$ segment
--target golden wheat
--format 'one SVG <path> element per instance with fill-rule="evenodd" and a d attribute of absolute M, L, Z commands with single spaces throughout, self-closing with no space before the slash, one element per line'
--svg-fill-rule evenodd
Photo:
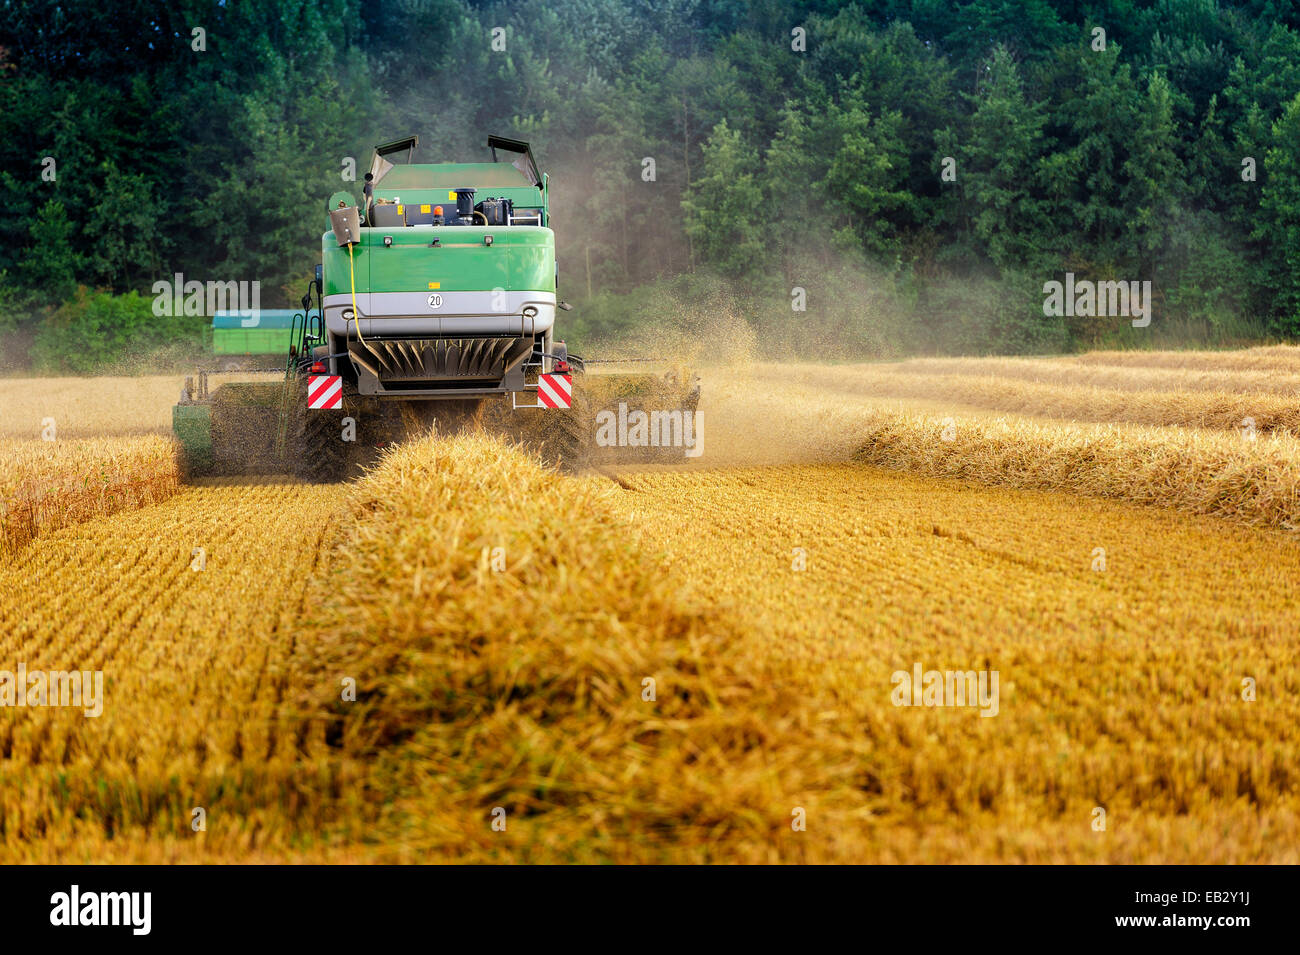
<path fill-rule="evenodd" d="M 1235 371 L 1250 370 L 1300 373 L 1300 346 L 1283 344 L 1223 351 L 1093 351 L 1076 356 L 1075 360 L 1086 364 Z"/>
<path fill-rule="evenodd" d="M 0 438 L 38 438 L 48 434 L 52 422 L 54 438 L 65 438 L 156 433 L 170 433 L 172 408 L 179 398 L 184 375 L 155 375 L 135 377 L 19 378 L 0 379 L 0 406 L 6 411 L 0 418 Z M 233 373 L 211 376 L 210 390 L 214 390 L 222 383 L 234 381 L 274 381 L 276 376 Z"/>
<path fill-rule="evenodd" d="M 922 374 L 875 366 L 838 367 L 814 366 L 781 366 L 757 373 L 760 381 L 809 385 L 858 397 L 919 399 L 1025 415 L 1095 422 L 1123 422 L 1145 425 L 1167 425 L 1225 430 L 1248 426 L 1259 432 L 1279 430 L 1300 434 L 1300 397 L 1271 394 L 1242 394 L 1224 390 L 1183 392 L 1137 391 L 1079 385 L 1055 385 L 1010 378 L 964 374 Z"/>
<path fill-rule="evenodd" d="M 934 417 L 912 413 L 863 415 L 857 459 L 865 463 L 990 484 L 1071 492 L 1220 516 L 1244 523 L 1300 528 L 1300 440 L 1274 435 L 1250 441 L 1239 435 L 1122 425 L 1047 425 L 1024 421 Z"/>
<path fill-rule="evenodd" d="M 1289 582 L 1300 569 L 1300 551 L 1289 537 L 1065 496 L 983 489 L 843 465 L 621 476 L 622 489 L 559 481 L 481 437 L 405 447 L 359 488 L 337 578 L 339 598 L 305 652 L 322 671 L 315 699 L 328 699 L 337 673 L 368 672 L 364 705 L 330 704 L 344 751 L 381 769 L 370 777 L 382 859 L 443 858 L 528 861 L 952 861 L 1295 861 L 1294 848 L 1274 835 L 1300 832 L 1293 744 L 1282 744 L 1297 713 L 1284 695 L 1253 711 L 1240 696 L 1244 677 L 1290 683 L 1300 605 Z M 1005 719 L 892 706 L 890 674 L 915 662 L 943 668 L 1003 668 Z M 1090 824 L 1102 804 L 1121 837 L 1097 840 Z M 816 835 L 791 830 L 795 810 L 816 821 Z M 649 676 L 660 692 L 652 707 L 639 693 Z M 505 810 L 506 832 L 489 827 L 495 809 Z M 1176 633 L 1177 652 L 1156 638 Z M 796 547 L 810 563 L 795 570 Z"/>
<path fill-rule="evenodd" d="M 227 479 L 185 489 L 164 503 L 46 532 L 0 566 L 0 667 L 103 669 L 107 680 L 104 716 L 40 707 L 0 711 L 0 833 L 5 861 L 769 861 L 1296 862 L 1300 831 L 1294 727 L 1300 547 L 1286 529 L 1300 521 L 1300 439 L 1176 428 L 1038 422 L 957 408 L 953 395 L 904 399 L 851 392 L 854 368 L 780 377 L 756 367 L 705 377 L 705 458 L 691 466 L 571 480 L 484 434 L 400 446 L 352 489 Z M 913 666 L 1000 671 L 999 713 L 893 706 L 891 675 Z M 26 443 L 13 442 L 31 474 L 54 473 Z M 703 463 L 782 463 L 781 467 L 700 468 Z M 1095 808 L 1107 810 L 1107 832 L 1092 831 Z M 194 807 L 205 808 L 207 831 L 191 829 Z"/>
<path fill-rule="evenodd" d="M 864 800 L 820 799 L 804 833 L 791 833 L 773 799 L 771 845 L 782 858 L 871 862 L 1297 862 L 1299 750 L 1292 730 L 1300 709 L 1289 688 L 1300 679 L 1298 647 L 1300 549 L 1289 536 L 1067 495 L 985 488 L 849 465 L 802 466 L 626 474 L 616 508 L 650 548 L 663 551 L 660 573 L 742 623 L 771 673 L 797 687 L 806 708 L 822 715 L 801 745 L 811 761 L 862 753 L 842 770 Z M 937 669 L 1000 671 L 998 715 L 983 719 L 976 709 L 895 707 L 890 675 L 918 664 Z M 1246 677 L 1263 689 L 1254 703 L 1242 699 Z M 1092 831 L 1095 807 L 1107 811 L 1107 831 Z"/>
<path fill-rule="evenodd" d="M 1063 491 L 1220 516 L 1243 523 L 1290 528 L 1300 527 L 1300 439 L 1279 431 L 1271 434 L 1144 426 L 1125 424 L 1076 424 L 1014 416 L 931 400 L 847 396 L 830 389 L 737 376 L 734 381 L 712 381 L 704 393 L 705 452 L 701 462 L 717 466 L 856 460 L 885 467 L 984 483 Z"/>
<path fill-rule="evenodd" d="M 836 373 L 859 367 L 899 375 L 963 375 L 1028 381 L 1053 385 L 1104 388 L 1125 391 L 1208 391 L 1295 396 L 1300 395 L 1300 372 L 1284 371 L 1156 367 L 1126 364 L 1111 366 L 1090 361 L 1086 355 L 1078 358 L 923 358 L 884 365 L 836 366 L 830 371 Z"/>
<path fill-rule="evenodd" d="M 767 859 L 778 852 L 769 835 L 783 812 L 772 803 L 820 792 L 853 800 L 852 781 L 836 776 L 837 760 L 810 762 L 800 741 L 815 730 L 819 715 L 772 681 L 736 626 L 683 599 L 629 540 L 630 529 L 611 517 L 611 485 L 565 479 L 493 439 L 470 436 L 403 446 L 358 487 L 331 585 L 336 597 L 300 647 L 319 675 L 309 696 L 347 756 L 375 764 L 366 787 L 372 803 L 354 835 L 374 840 L 378 858 L 405 861 L 434 859 L 544 861 Z M 340 701 L 336 687 L 341 674 L 358 674 L 360 702 Z M 504 811 L 505 831 L 492 829 L 493 810 Z"/>
<path fill-rule="evenodd" d="M 173 494 L 179 485 L 179 468 L 174 442 L 156 435 L 124 439 L 81 439 L 50 441 L 20 441 L 0 439 L 0 556 L 10 554 L 40 534 L 95 517 L 158 502 Z"/>
<path fill-rule="evenodd" d="M 59 531 L 32 544 L 0 577 L 11 602 L 0 614 L 0 668 L 102 668 L 108 678 L 104 716 L 27 708 L 6 713 L 0 740 L 10 781 L 0 799 L 6 861 L 1296 861 L 1295 708 L 1283 692 L 1241 702 L 1241 679 L 1276 688 L 1294 683 L 1300 553 L 1289 536 L 1063 495 L 975 487 L 845 464 L 629 474 L 619 481 L 565 479 L 484 435 L 399 447 L 343 499 L 342 488 L 225 480 L 186 490 L 165 504 Z M 891 672 L 912 666 L 998 669 L 1003 683 L 999 714 L 892 706 Z M 1109 812 L 1110 836 L 1090 830 L 1096 805 Z M 207 831 L 191 830 L 192 808 L 205 808 Z M 326 558 L 333 525 L 340 548 Z"/>
<path fill-rule="evenodd" d="M 0 793 L 0 857 L 7 861 L 151 861 L 318 856 L 339 784 L 330 768 L 306 763 L 297 749 L 301 718 L 282 702 L 298 690 L 292 669 L 296 620 L 312 576 L 323 574 L 324 542 L 341 489 L 262 481 L 224 481 L 185 490 L 165 503 L 136 512 L 95 519 L 38 539 L 0 570 L 0 669 L 103 670 L 102 716 L 88 717 L 78 708 L 26 707 L 0 710 L 0 750 L 5 762 L 5 785 Z M 206 812 L 206 831 L 192 829 L 194 807 Z"/>

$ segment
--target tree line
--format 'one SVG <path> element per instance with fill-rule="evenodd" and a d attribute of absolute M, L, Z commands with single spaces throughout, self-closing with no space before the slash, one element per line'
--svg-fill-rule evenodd
<path fill-rule="evenodd" d="M 0 244 L 0 333 L 36 341 L 35 358 L 59 365 L 62 341 L 95 340 L 66 333 L 99 298 L 139 294 L 136 345 L 154 334 L 140 304 L 157 278 L 261 282 L 264 306 L 296 302 L 317 258 L 326 196 L 363 172 L 373 143 L 417 132 L 427 161 L 478 161 L 490 132 L 528 140 L 551 177 L 562 297 L 575 301 L 574 338 L 615 338 L 663 322 L 689 332 L 720 310 L 740 316 L 763 348 L 885 357 L 904 353 L 1057 351 L 1096 346 L 1295 338 L 1300 324 L 1300 16 L 1290 2 L 1004 0 L 839 2 L 816 0 L 508 0 L 248 0 L 0 2 L 0 189 L 10 240 Z M 1142 329 L 1117 316 L 1044 315 L 1044 286 L 1069 274 L 1088 281 L 1151 282 L 1153 322 Z"/>

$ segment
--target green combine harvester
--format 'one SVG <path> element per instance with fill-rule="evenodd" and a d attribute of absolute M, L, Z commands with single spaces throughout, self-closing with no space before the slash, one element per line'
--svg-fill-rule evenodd
<path fill-rule="evenodd" d="M 279 349 L 282 381 L 227 383 L 210 390 L 207 370 L 186 381 L 172 420 L 191 473 L 294 473 L 309 479 L 334 480 L 355 474 L 385 446 L 436 427 L 443 433 L 482 423 L 529 442 L 568 469 L 602 461 L 681 459 L 674 429 L 694 418 L 699 395 L 696 379 L 676 368 L 663 375 L 592 374 L 555 334 L 557 313 L 570 307 L 557 299 L 554 233 L 550 227 L 549 178 L 539 172 L 528 144 L 493 136 L 488 139 L 491 163 L 415 163 L 416 136 L 377 146 L 362 196 L 338 191 L 328 199 L 329 230 L 322 236 L 322 260 L 297 313 L 214 316 L 214 356 L 221 370 L 243 369 L 251 357 Z M 626 440 L 628 416 L 633 419 L 632 440 Z"/>

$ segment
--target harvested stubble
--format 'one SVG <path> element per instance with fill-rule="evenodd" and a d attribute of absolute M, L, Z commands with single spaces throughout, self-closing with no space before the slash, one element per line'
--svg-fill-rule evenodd
<path fill-rule="evenodd" d="M 1293 687 L 1299 563 L 1291 535 L 1047 493 L 1026 493 L 849 466 L 621 476 L 626 492 L 598 479 L 566 480 L 482 435 L 401 447 L 356 489 L 329 574 L 323 544 L 343 489 L 215 482 L 143 511 L 94 520 L 40 539 L 0 573 L 12 603 L 0 610 L 0 666 L 103 666 L 110 679 L 105 717 L 31 709 L 0 714 L 2 857 L 22 861 L 498 860 L 503 861 L 1298 861 Z M 754 390 L 744 378 L 707 387 L 710 459 L 772 453 L 756 443 L 779 435 L 778 457 L 843 460 L 854 441 L 902 466 L 988 481 L 1106 494 L 1286 526 L 1295 516 L 1297 441 L 1161 429 L 1045 426 L 961 415 L 949 445 L 941 417 L 877 408 L 802 386 Z M 1001 714 L 892 708 L 888 672 L 917 660 L 931 666 L 1003 668 Z M 808 547 L 811 570 L 790 581 L 790 547 Z M 1240 701 L 1242 675 L 1259 678 L 1260 702 Z M 190 571 L 191 548 L 208 542 L 208 570 Z M 208 807 L 208 832 L 191 831 L 189 808 Z M 1090 830 L 1094 805 L 1111 813 L 1106 835 Z M 1107 548 L 1108 571 L 1088 570 L 1095 546 Z M 793 808 L 807 810 L 808 832 L 791 831 Z M 346 677 L 358 682 L 356 702 L 339 699 Z M 505 832 L 490 827 L 496 806 L 507 810 Z M 494 571 L 492 547 L 503 547 L 505 571 Z"/>
<path fill-rule="evenodd" d="M 823 736 L 824 716 L 778 685 L 735 627 L 682 597 L 632 542 L 631 529 L 611 517 L 608 482 L 567 480 L 498 442 L 479 435 L 405 445 L 353 490 L 352 511 L 326 574 L 322 546 L 343 489 L 228 480 L 188 488 L 158 508 L 89 522 L 38 541 L 0 574 L 13 599 L 0 614 L 0 661 L 37 667 L 103 668 L 108 679 L 104 715 L 96 720 L 66 710 L 26 709 L 0 713 L 0 750 L 7 781 L 0 804 L 3 857 L 11 861 L 487 860 L 771 859 L 803 852 L 788 830 L 791 798 L 813 810 L 837 802 L 860 807 L 843 739 Z M 189 827 L 191 806 L 207 808 L 207 831 L 196 835 Z M 506 570 L 494 573 L 489 546 L 505 548 Z M 345 677 L 358 680 L 356 702 L 340 700 Z M 506 832 L 491 829 L 495 806 L 508 810 Z M 191 570 L 193 546 L 207 549 L 207 568 Z"/>
<path fill-rule="evenodd" d="M 326 535 L 342 493 L 339 487 L 307 486 L 266 478 L 213 481 L 184 490 L 158 506 L 97 519 L 41 537 L 0 569 L 0 669 L 103 670 L 103 715 L 88 718 L 78 707 L 0 708 L 0 862 L 64 862 L 281 861 L 326 858 L 329 820 L 350 782 L 347 766 L 306 762 L 298 749 L 303 717 L 290 703 L 303 679 L 292 668 L 299 616 L 310 580 L 326 572 Z M 206 810 L 206 831 L 191 829 L 193 807 Z"/>
<path fill-rule="evenodd" d="M 1271 345 L 1238 350 L 1220 351 L 1139 351 L 1097 351 L 1081 354 L 1074 359 L 1082 363 L 1103 365 L 1236 371 L 1249 370 L 1300 373 L 1300 345 Z"/>
<path fill-rule="evenodd" d="M 623 476 L 626 491 L 600 479 L 566 480 L 483 435 L 402 446 L 354 489 L 227 480 L 187 489 L 158 507 L 89 522 L 38 541 L 0 574 L 11 603 L 0 610 L 0 666 L 103 667 L 109 680 L 104 717 L 33 708 L 0 713 L 0 832 L 7 861 L 1296 861 L 1294 715 L 1292 686 L 1300 556 L 1289 536 L 1056 495 L 983 488 L 848 465 Z M 1001 714 L 893 708 L 889 672 L 911 664 L 1002 668 Z M 1242 674 L 1259 678 L 1260 702 L 1238 702 Z M 790 547 L 808 548 L 809 570 L 791 575 Z M 1091 808 L 1110 812 L 1108 835 L 1091 832 Z M 207 832 L 190 830 L 191 807 L 207 807 Z M 1088 570 L 1096 545 L 1108 548 L 1106 573 Z M 194 545 L 207 547 L 206 570 L 190 570 Z M 790 829 L 795 807 L 807 811 L 808 832 Z M 326 537 L 337 522 L 342 548 L 327 555 Z M 355 702 L 340 699 L 347 677 L 358 681 Z M 492 829 L 493 808 L 506 809 L 506 831 Z"/>
<path fill-rule="evenodd" d="M 1300 746 L 1294 732 L 1300 676 L 1300 548 L 1289 534 L 1062 494 L 983 487 L 859 466 L 815 465 L 623 474 L 619 513 L 663 559 L 657 572 L 744 622 L 754 653 L 798 689 L 805 706 L 823 716 L 807 758 L 823 759 L 830 733 L 866 744 L 848 772 L 870 813 L 854 813 L 852 802 L 819 803 L 804 834 L 784 833 L 810 859 L 866 862 L 1225 863 L 1300 861 Z M 972 707 L 897 707 L 891 698 L 893 673 L 920 663 L 927 669 L 999 670 L 999 714 L 985 719 Z M 1098 805 L 1108 813 L 1104 833 L 1091 828 Z M 1257 682 L 1257 699 L 1242 699 L 1246 676 Z"/>
<path fill-rule="evenodd" d="M 175 492 L 179 482 L 179 469 L 175 443 L 169 438 L 153 435 L 130 438 L 57 440 L 53 441 L 0 439 L 0 556 L 11 554 L 41 534 L 96 517 L 160 502 Z"/>
<path fill-rule="evenodd" d="M 951 401 L 961 405 L 1011 413 L 1072 420 L 1228 430 L 1242 428 L 1249 418 L 1256 432 L 1283 431 L 1300 434 L 1300 396 L 1285 397 L 1275 394 L 1241 394 L 1226 390 L 1181 392 L 1137 391 L 1079 385 L 1059 385 L 972 374 L 926 374 L 911 372 L 906 365 L 837 367 L 813 366 L 781 366 L 759 373 L 762 379 L 812 385 L 856 395 Z"/>
<path fill-rule="evenodd" d="M 1243 433 L 1120 424 L 1079 424 L 1033 420 L 928 401 L 924 412 L 916 410 L 917 401 L 865 397 L 851 401 L 828 385 L 812 387 L 791 382 L 738 378 L 732 382 L 716 380 L 705 393 L 708 428 L 703 464 L 783 463 L 788 460 L 831 461 L 853 459 L 890 468 L 993 484 L 1064 491 L 1215 515 L 1243 523 L 1293 529 L 1300 526 L 1300 439 L 1276 432 L 1248 440 Z M 778 453 L 788 445 L 798 454 L 766 453 L 763 437 Z"/>

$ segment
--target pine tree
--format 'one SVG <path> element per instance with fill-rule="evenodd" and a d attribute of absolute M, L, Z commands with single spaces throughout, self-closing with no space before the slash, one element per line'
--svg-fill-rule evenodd
<path fill-rule="evenodd" d="M 1185 171 L 1175 152 L 1177 136 L 1174 126 L 1172 101 L 1168 81 L 1159 73 L 1153 73 L 1149 81 L 1144 105 L 1138 112 L 1129 150 L 1122 168 L 1125 181 L 1120 196 L 1127 222 L 1127 258 L 1136 260 L 1142 277 L 1154 279 L 1155 256 L 1166 244 L 1179 202 Z"/>
<path fill-rule="evenodd" d="M 30 227 L 28 244 L 21 271 L 24 285 L 32 291 L 38 304 L 46 305 L 59 303 L 70 297 L 76 289 L 78 272 L 82 265 L 81 257 L 76 253 L 74 246 L 75 227 L 60 199 L 52 197 L 42 205 Z"/>
<path fill-rule="evenodd" d="M 1266 257 L 1275 293 L 1275 320 L 1279 330 L 1290 335 L 1300 333 L 1300 93 L 1290 103 L 1272 129 L 1272 143 L 1265 158 L 1265 180 L 1262 187 L 1261 212 L 1263 220 L 1255 231 L 1254 237 L 1265 241 L 1271 253 Z"/>
<path fill-rule="evenodd" d="M 958 175 L 974 211 L 974 233 L 987 247 L 989 258 L 1000 268 L 1021 265 L 1038 255 L 1046 233 L 1041 201 L 1037 194 L 1045 117 L 1039 107 L 1026 101 L 1018 69 L 1007 48 L 998 46 L 986 66 L 974 96 L 970 96 L 974 109 Z"/>
<path fill-rule="evenodd" d="M 1054 120 L 1064 130 L 1066 146 L 1049 159 L 1044 168 L 1052 187 L 1052 218 L 1062 225 L 1062 251 L 1104 262 L 1117 262 L 1124 250 L 1121 238 L 1129 226 L 1123 204 L 1118 201 L 1124 182 L 1123 164 L 1129 151 L 1130 132 L 1138 123 L 1139 98 L 1128 65 L 1119 63 L 1120 46 L 1110 42 L 1105 51 L 1087 51 L 1071 61 L 1076 77 L 1072 88 L 1063 92 Z"/>
<path fill-rule="evenodd" d="M 703 150 L 702 167 L 682 203 L 687 219 L 686 229 L 691 236 L 701 262 L 713 266 L 725 275 L 737 277 L 751 273 L 764 257 L 763 192 L 758 180 L 759 164 L 757 152 L 744 143 L 738 131 L 730 129 L 725 120 L 715 126 Z"/>

